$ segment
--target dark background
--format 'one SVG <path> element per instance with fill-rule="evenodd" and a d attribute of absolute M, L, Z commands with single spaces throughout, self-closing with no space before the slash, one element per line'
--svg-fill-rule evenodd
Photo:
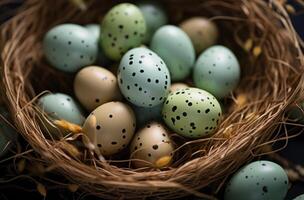
<path fill-rule="evenodd" d="M 38 177 L 40 176 L 34 176 L 35 179 L 30 178 L 25 176 L 22 176 L 15 180 L 7 181 L 10 177 L 14 179 L 14 174 L 18 174 L 18 164 L 19 164 L 17 159 L 11 159 L 8 161 L 0 163 L 0 200 L 5 199 L 15 199 L 23 197 L 30 200 L 39 199 L 45 199 L 37 190 L 37 182 L 41 183 L 47 187 L 47 195 L 46 199 L 94 199 L 94 197 L 87 196 L 80 192 L 71 193 L 68 189 L 63 189 L 59 187 L 54 183 Z M 295 165 L 304 165 L 304 133 L 298 137 L 289 140 L 288 145 L 284 150 L 280 152 L 280 156 L 281 155 Z M 2 23 L 14 14 L 14 9 L 23 1 L 19 0 L 19 4 L 17 0 L 16 2 L 4 7 L 5 6 L 0 7 L 0 23 Z M 290 200 L 299 195 L 304 193 L 304 181 L 297 181 L 292 183 L 286 199 Z M 304 39 L 304 14 L 291 15 L 291 19 L 299 35 Z M 58 177 L 55 175 L 49 175 L 54 178 L 63 182 L 63 177 Z M 285 143 L 277 143 L 274 148 L 279 148 Z M 299 10 L 299 6 L 291 1 L 295 8 Z M 267 157 L 264 159 L 273 159 Z M 21 141 L 21 143 L 25 143 L 25 141 Z M 4 158 L 0 158 L 0 162 Z M 7 12 L 9 9 L 10 13 Z"/>

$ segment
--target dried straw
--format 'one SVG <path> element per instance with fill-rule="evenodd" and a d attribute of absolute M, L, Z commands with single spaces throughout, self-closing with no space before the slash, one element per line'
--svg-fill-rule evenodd
<path fill-rule="evenodd" d="M 83 12 L 67 1 L 59 0 L 26 0 L 17 14 L 1 27 L 1 71 L 2 79 L 1 84 L 2 95 L 13 116 L 15 124 L 18 130 L 40 156 L 36 159 L 48 166 L 48 170 L 52 170 L 63 175 L 82 190 L 106 199 L 116 199 L 120 198 L 135 199 L 150 197 L 165 199 L 171 199 L 191 194 L 204 197 L 208 199 L 214 199 L 209 195 L 203 194 L 197 191 L 211 184 L 215 186 L 213 192 L 218 192 L 226 178 L 243 164 L 259 154 L 264 146 L 276 140 L 280 127 L 284 132 L 284 109 L 298 101 L 299 94 L 303 94 L 303 57 L 300 46 L 284 5 L 280 1 L 246 0 L 169 0 L 163 1 L 168 10 L 171 23 L 178 23 L 186 17 L 200 15 L 211 17 L 220 27 L 222 39 L 221 43 L 228 46 L 234 50 L 240 59 L 242 68 L 242 80 L 234 94 L 225 103 L 228 108 L 223 120 L 217 132 L 212 138 L 186 142 L 180 147 L 176 151 L 176 157 L 173 166 L 164 170 L 136 170 L 128 167 L 129 161 L 119 161 L 113 156 L 110 164 L 101 162 L 90 154 L 83 148 L 73 149 L 69 153 L 69 147 L 79 135 L 71 135 L 59 141 L 46 139 L 38 120 L 40 115 L 33 103 L 39 94 L 45 90 L 56 91 L 71 93 L 72 76 L 56 71 L 46 63 L 41 48 L 41 42 L 46 31 L 57 24 L 68 22 L 84 24 L 98 22 L 100 17 L 113 5 L 114 1 L 87 1 L 87 12 Z M 185 142 L 179 136 L 171 135 L 178 142 Z"/>

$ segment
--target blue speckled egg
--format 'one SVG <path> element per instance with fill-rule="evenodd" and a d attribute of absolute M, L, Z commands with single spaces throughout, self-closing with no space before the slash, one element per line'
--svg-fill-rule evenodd
<path fill-rule="evenodd" d="M 210 92 L 218 98 L 222 98 L 228 95 L 237 85 L 239 81 L 240 77 L 240 67 L 237 59 L 233 52 L 224 46 L 217 45 L 209 48 L 202 53 L 197 60 L 194 69 L 193 74 L 193 78 L 195 86 Z"/>
<path fill-rule="evenodd" d="M 300 195 L 293 199 L 294 200 L 304 200 L 304 194 Z"/>
<path fill-rule="evenodd" d="M 52 119 L 56 119 L 65 120 L 72 123 L 80 125 L 82 125 L 85 119 L 83 112 L 81 108 L 77 102 L 70 96 L 65 94 L 60 93 L 57 93 L 53 94 L 48 94 L 41 97 L 38 101 L 38 106 Z"/>
<path fill-rule="evenodd" d="M 166 24 L 167 24 L 168 20 L 166 13 L 162 5 L 155 1 L 149 0 L 144 0 L 137 3 L 138 8 L 140 9 L 143 15 L 146 22 L 147 28 L 147 32 L 144 39 L 144 42 L 148 43 L 156 30 L 162 26 Z"/>
<path fill-rule="evenodd" d="M 162 103 L 167 96 L 170 85 L 170 75 L 166 65 L 160 57 L 152 51 L 146 48 L 135 48 L 128 51 L 123 57 L 120 63 L 118 71 L 118 82 L 122 93 L 126 99 L 135 105 L 143 107 L 153 107 L 157 105 Z"/>
<path fill-rule="evenodd" d="M 170 72 L 172 81 L 177 81 L 185 79 L 190 73 L 195 61 L 195 51 L 190 39 L 186 33 L 179 28 L 175 26 L 170 25 L 166 25 L 157 30 L 153 36 L 151 42 L 151 49 L 159 55 L 165 62 Z"/>
<path fill-rule="evenodd" d="M 255 161 L 245 166 L 235 173 L 227 185 L 224 198 L 226 200 L 284 200 L 288 190 L 288 177 L 283 168 L 277 164 L 269 161 Z"/>
<path fill-rule="evenodd" d="M 164 104 L 159 104 L 159 105 L 152 107 L 147 107 L 133 106 L 133 109 L 135 113 L 137 124 L 140 126 L 142 126 L 151 121 L 160 121 L 162 118 L 161 112 L 163 105 Z"/>
<path fill-rule="evenodd" d="M 16 132 L 6 121 L 1 118 L 0 119 L 0 156 L 4 156 L 7 152 L 10 149 L 17 139 L 17 135 L 18 136 Z M 9 120 L 10 117 L 8 112 L 5 108 L 1 106 L 0 109 L 0 113 L 5 119 Z"/>
<path fill-rule="evenodd" d="M 97 57 L 98 51 L 98 43 L 95 37 L 84 27 L 74 24 L 63 24 L 54 27 L 46 33 L 43 42 L 43 48 L 45 55 L 47 59 L 53 67 L 65 72 L 75 72 L 83 67 L 94 63 Z"/>

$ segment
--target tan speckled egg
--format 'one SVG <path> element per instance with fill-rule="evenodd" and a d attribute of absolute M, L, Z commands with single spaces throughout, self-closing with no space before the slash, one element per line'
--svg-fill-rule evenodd
<path fill-rule="evenodd" d="M 181 89 L 187 88 L 191 87 L 185 83 L 179 82 L 178 82 L 176 83 L 171 84 L 170 89 L 169 87 L 169 92 L 174 92 Z"/>
<path fill-rule="evenodd" d="M 135 135 L 133 140 L 131 144 L 131 157 L 133 166 L 137 168 L 147 167 L 162 168 L 167 166 L 171 163 L 173 155 L 174 148 L 172 142 L 169 137 L 166 129 L 161 124 L 156 122 L 152 122 L 144 127 Z"/>
<path fill-rule="evenodd" d="M 99 148 L 101 154 L 105 156 L 112 155 L 120 151 L 127 146 L 133 137 L 136 125 L 136 121 L 134 113 L 132 109 L 127 105 L 121 102 L 109 102 L 102 105 L 95 109 L 89 116 L 86 120 L 83 126 L 83 131 L 88 137 L 90 141 L 95 147 Z M 92 121 L 91 118 L 96 118 Z"/>
<path fill-rule="evenodd" d="M 96 66 L 90 66 L 84 68 L 78 72 L 75 78 L 74 83 L 74 91 L 76 96 L 82 105 L 89 111 L 93 110 L 100 105 L 115 100 L 120 100 L 121 98 L 120 91 L 118 86 L 116 77 L 111 72 L 104 68 Z"/>
<path fill-rule="evenodd" d="M 185 31 L 190 38 L 193 44 L 197 54 L 201 53 L 203 50 L 215 44 L 217 41 L 219 33 L 218 34 L 218 29 L 215 23 L 211 21 L 206 18 L 200 17 L 193 17 L 181 23 L 180 26 L 183 31 Z"/>

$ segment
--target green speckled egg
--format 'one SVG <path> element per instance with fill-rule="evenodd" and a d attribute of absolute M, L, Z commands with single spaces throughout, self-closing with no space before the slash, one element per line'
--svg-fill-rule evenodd
<path fill-rule="evenodd" d="M 18 136 L 16 132 L 6 121 L 1 118 L 0 119 L 0 156 L 4 156 L 7 152 L 10 149 L 17 139 L 17 135 Z M 4 107 L 0 107 L 0 113 L 5 119 L 9 120 L 10 117 L 8 112 Z"/>
<path fill-rule="evenodd" d="M 192 44 L 190 39 L 185 32 L 184 32 L 179 28 L 175 26 L 170 25 L 166 25 L 157 30 L 152 38 L 151 43 L 151 49 L 159 55 L 165 62 L 170 72 L 172 81 L 177 81 L 185 79 L 190 73 L 192 68 L 195 61 L 195 52 Z"/>
<path fill-rule="evenodd" d="M 186 88 L 175 91 L 169 94 L 164 104 L 162 112 L 163 118 L 166 124 L 173 130 L 177 133 L 188 138 L 200 138 L 212 134 L 218 126 L 222 113 L 221 108 L 219 103 L 215 97 L 209 93 L 203 90 L 196 88 Z"/>
<path fill-rule="evenodd" d="M 303 194 L 299 196 L 298 196 L 292 200 L 304 200 L 304 194 Z"/>
<path fill-rule="evenodd" d="M 167 24 L 168 20 L 166 13 L 163 7 L 157 2 L 151 0 L 145 1 L 145 0 L 137 3 L 137 5 L 143 14 L 144 18 L 146 22 L 147 28 L 147 33 L 145 37 L 144 42 L 147 43 L 151 40 L 151 38 L 156 30 L 162 26 L 166 24 Z"/>
<path fill-rule="evenodd" d="M 38 101 L 38 106 L 52 119 L 58 119 L 62 120 L 62 119 L 75 124 L 82 125 L 85 119 L 83 112 L 81 108 L 77 102 L 73 100 L 73 98 L 68 95 L 60 93 L 56 93 L 54 94 L 48 94 L 41 97 Z"/>
<path fill-rule="evenodd" d="M 146 32 L 146 24 L 143 15 L 137 6 L 129 3 L 123 3 L 115 6 L 106 14 L 102 22 L 101 27 L 101 37 L 100 42 L 103 49 L 106 55 L 110 58 L 117 61 L 123 56 L 125 52 L 132 48 L 140 46 L 145 36 Z"/>
<path fill-rule="evenodd" d="M 237 85 L 240 78 L 240 67 L 237 59 L 231 50 L 223 46 L 217 45 L 209 48 L 202 53 L 197 60 L 194 69 L 193 74 L 193 78 L 195 86 L 202 89 L 206 90 L 214 95 L 218 98 L 222 98 L 228 95 Z"/>
<path fill-rule="evenodd" d="M 45 36 L 43 42 L 43 49 L 46 57 L 52 66 L 62 71 L 69 72 L 75 72 L 81 68 L 88 65 L 94 63 L 97 57 L 98 49 L 98 44 L 94 36 L 85 28 L 81 26 L 74 24 L 62 24 L 55 27 L 48 31 Z"/>
<path fill-rule="evenodd" d="M 161 112 L 162 110 L 163 104 L 159 104 L 159 105 L 152 107 L 148 107 L 133 106 L 133 110 L 134 110 L 138 126 L 142 126 L 151 121 L 160 121 L 162 118 Z"/>
<path fill-rule="evenodd" d="M 123 57 L 120 63 L 118 71 L 118 83 L 121 91 L 125 98 L 133 104 L 138 106 L 145 107 L 153 107 L 157 105 L 162 103 L 167 96 L 170 85 L 170 75 L 166 65 L 160 57 L 152 51 L 146 48 L 134 48 L 126 53 Z"/>
<path fill-rule="evenodd" d="M 245 166 L 235 173 L 227 185 L 224 198 L 226 200 L 284 200 L 288 190 L 288 179 L 287 175 L 282 167 L 275 163 L 268 161 L 255 161 Z"/>

